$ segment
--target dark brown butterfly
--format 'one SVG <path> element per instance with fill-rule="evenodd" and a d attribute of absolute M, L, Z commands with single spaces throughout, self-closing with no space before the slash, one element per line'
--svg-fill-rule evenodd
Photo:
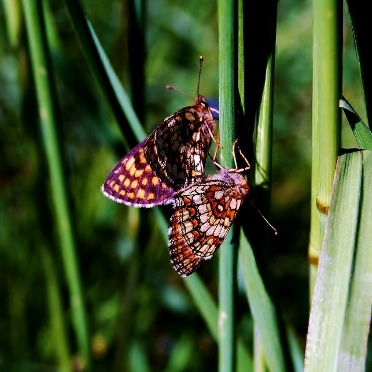
<path fill-rule="evenodd" d="M 182 108 L 163 120 L 147 138 L 131 150 L 113 169 L 102 186 L 102 192 L 109 198 L 119 203 L 137 207 L 150 207 L 170 203 L 173 198 L 175 192 L 203 178 L 206 159 L 211 143 L 214 137 L 215 122 L 210 108 L 204 97 L 198 95 L 194 105 Z"/>

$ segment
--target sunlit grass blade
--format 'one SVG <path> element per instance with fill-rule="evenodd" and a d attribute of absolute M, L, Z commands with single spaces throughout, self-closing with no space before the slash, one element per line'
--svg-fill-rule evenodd
<path fill-rule="evenodd" d="M 57 229 L 60 240 L 63 262 L 69 293 L 73 324 L 79 350 L 86 366 L 90 366 L 90 354 L 86 316 L 76 254 L 75 243 L 72 228 L 66 188 L 65 178 L 63 170 L 62 159 L 57 133 L 56 96 L 55 87 L 52 80 L 53 72 L 51 68 L 49 53 L 45 37 L 45 26 L 42 9 L 42 1 L 31 2 L 24 0 L 23 6 L 32 64 L 39 107 L 41 131 L 43 135 L 43 143 L 50 177 L 51 191 Z"/>
<path fill-rule="evenodd" d="M 261 341 L 261 345 L 267 366 L 270 371 L 286 371 L 286 369 L 282 346 L 280 338 L 280 333 L 277 321 L 276 309 L 269 296 L 258 270 L 253 252 L 249 243 L 242 232 L 240 238 L 239 262 L 243 275 L 246 290 L 254 322 L 259 329 Z"/>
<path fill-rule="evenodd" d="M 233 165 L 233 159 L 231 151 L 232 144 L 235 139 L 236 111 L 236 92 L 237 88 L 236 79 L 237 56 L 236 43 L 237 41 L 236 2 L 228 0 L 218 0 L 218 7 L 219 41 L 219 103 L 220 113 L 219 117 L 220 137 L 221 143 L 223 147 L 221 150 L 221 165 L 231 168 Z M 230 243 L 232 239 L 234 226 L 222 244 L 219 253 L 219 334 L 219 371 L 228 372 L 235 370 L 235 315 L 236 259 L 235 250 Z"/>
<path fill-rule="evenodd" d="M 302 343 L 296 334 L 294 328 L 293 330 L 291 326 L 287 326 L 287 335 L 290 354 L 294 372 L 303 372 L 304 366 L 304 355 Z"/>
<path fill-rule="evenodd" d="M 372 134 L 369 128 L 361 119 L 347 100 L 344 97 L 340 99 L 340 106 L 343 110 L 351 128 L 358 144 L 361 149 L 372 150 Z"/>
<path fill-rule="evenodd" d="M 319 270 L 311 309 L 306 350 L 305 371 L 312 371 L 364 371 L 366 352 L 372 303 L 372 246 L 371 242 L 372 220 L 372 200 L 370 191 L 372 182 L 372 151 L 357 151 L 341 156 L 338 161 L 332 198 L 319 265 Z"/>
<path fill-rule="evenodd" d="M 21 25 L 22 25 L 21 13 L 20 9 L 21 7 L 21 2 L 12 0 L 2 0 L 3 7 L 5 24 L 7 30 L 7 34 L 10 44 L 15 48 L 17 47 L 20 40 L 22 29 Z"/>
<path fill-rule="evenodd" d="M 340 145 L 340 112 L 338 105 L 341 92 L 341 83 L 342 61 L 341 57 L 342 33 L 342 2 L 335 0 L 314 0 L 313 5 L 313 25 L 313 104 L 312 127 L 312 169 L 311 192 L 311 225 L 309 246 L 310 280 L 310 298 L 314 288 L 317 272 L 319 255 L 323 240 L 325 222 L 330 203 L 334 171 Z"/>

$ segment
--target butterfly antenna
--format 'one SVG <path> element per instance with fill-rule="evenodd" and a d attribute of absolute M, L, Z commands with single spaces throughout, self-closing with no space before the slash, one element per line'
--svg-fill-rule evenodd
<path fill-rule="evenodd" d="M 174 90 L 183 95 L 187 97 L 193 99 L 191 100 L 195 101 L 195 99 L 189 95 L 185 93 L 177 88 L 171 85 L 166 85 L 166 89 L 170 90 Z"/>
<path fill-rule="evenodd" d="M 200 85 L 201 76 L 202 66 L 204 61 L 204 57 L 202 56 L 200 56 L 199 59 L 199 74 L 198 78 L 197 93 L 197 97 L 199 97 L 199 93 Z"/>
<path fill-rule="evenodd" d="M 252 202 L 251 200 L 250 202 L 251 204 L 254 208 L 260 215 L 264 220 L 271 228 L 274 232 L 274 235 L 278 235 L 278 231 L 275 228 L 260 211 Z"/>

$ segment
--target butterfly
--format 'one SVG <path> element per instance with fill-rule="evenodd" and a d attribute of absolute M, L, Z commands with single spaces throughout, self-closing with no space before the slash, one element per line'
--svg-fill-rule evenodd
<path fill-rule="evenodd" d="M 206 159 L 212 140 L 216 142 L 213 135 L 216 124 L 206 99 L 198 94 L 194 105 L 182 108 L 163 120 L 146 139 L 135 147 L 123 158 L 119 162 L 109 174 L 102 187 L 103 194 L 116 202 L 136 207 L 151 207 L 164 204 L 169 204 L 173 199 L 175 192 L 203 178 Z M 202 65 L 202 56 L 200 61 Z"/>
<path fill-rule="evenodd" d="M 205 177 L 201 180 L 188 186 L 176 193 L 172 202 L 173 208 L 168 231 L 168 244 L 171 262 L 176 272 L 182 276 L 187 276 L 191 274 L 200 266 L 203 261 L 211 258 L 220 246 L 227 235 L 240 207 L 243 203 L 250 190 L 250 185 L 241 173 L 249 169 L 250 165 L 246 158 L 241 154 L 247 162 L 247 167 L 238 169 L 235 154 L 236 140 L 233 145 L 233 153 L 235 168 L 230 169 L 222 167 L 214 158 L 213 162 L 219 170 L 215 175 Z"/>

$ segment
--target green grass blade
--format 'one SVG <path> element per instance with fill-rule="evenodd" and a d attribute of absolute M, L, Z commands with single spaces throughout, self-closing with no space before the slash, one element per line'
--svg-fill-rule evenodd
<path fill-rule="evenodd" d="M 184 279 L 185 283 L 192 297 L 207 325 L 212 335 L 217 342 L 219 338 L 218 317 L 218 310 L 215 302 L 198 275 L 195 273 Z M 253 369 L 253 364 L 251 359 L 246 350 L 242 341 L 238 339 L 237 346 L 237 370 L 247 372 Z"/>
<path fill-rule="evenodd" d="M 303 372 L 304 368 L 304 354 L 302 344 L 299 339 L 294 330 L 293 330 L 291 326 L 287 327 L 287 335 L 291 358 L 293 364 L 293 368 L 294 372 Z"/>
<path fill-rule="evenodd" d="M 338 0 L 315 0 L 313 4 L 314 14 L 313 59 L 313 86 L 312 151 L 311 214 L 311 226 L 309 248 L 310 272 L 310 298 L 314 287 L 320 249 L 322 245 L 324 234 L 324 226 L 330 203 L 334 170 L 339 149 L 340 135 L 340 111 L 338 106 L 341 90 L 341 40 L 342 34 L 341 25 L 342 21 L 341 4 Z"/>
<path fill-rule="evenodd" d="M 347 4 L 351 21 L 355 46 L 357 54 L 360 71 L 362 85 L 363 85 L 365 104 L 369 126 L 372 129 L 371 125 L 372 121 L 372 114 L 371 110 L 372 106 L 372 83 L 371 85 L 372 73 L 371 69 L 372 61 L 372 55 L 370 52 L 370 38 L 369 34 L 370 30 L 370 16 L 368 4 L 363 1 L 347 0 Z"/>
<path fill-rule="evenodd" d="M 27 33 L 30 49 L 32 65 L 38 99 L 41 129 L 43 136 L 43 141 L 50 177 L 52 200 L 54 205 L 56 222 L 61 246 L 63 263 L 69 290 L 70 301 L 74 330 L 76 335 L 79 351 L 86 365 L 90 366 L 90 356 L 87 323 L 76 255 L 76 251 L 67 199 L 66 185 L 63 170 L 61 152 L 57 135 L 57 124 L 55 108 L 55 88 L 51 78 L 53 74 L 50 63 L 45 36 L 45 27 L 42 9 L 41 1 L 31 1 L 23 0 L 23 6 Z"/>
<path fill-rule="evenodd" d="M 362 157 L 362 189 L 359 204 L 360 208 L 359 215 L 358 231 L 357 231 L 354 263 L 352 280 L 349 289 L 349 296 L 344 323 L 341 351 L 338 357 L 338 371 L 353 371 L 364 370 L 366 358 L 368 337 L 370 325 L 372 302 L 372 246 L 371 242 L 372 220 L 372 200 L 370 191 L 372 183 L 372 152 L 368 151 L 364 151 L 355 156 Z M 354 193 L 360 191 L 353 189 Z"/>
<path fill-rule="evenodd" d="M 7 35 L 10 43 L 13 48 L 17 48 L 21 37 L 22 27 L 21 10 L 20 12 L 21 5 L 21 1 L 7 0 L 2 0 L 5 17 L 4 18 L 7 31 Z"/>
<path fill-rule="evenodd" d="M 344 97 L 340 101 L 340 106 L 343 110 L 347 119 L 352 130 L 356 140 L 360 148 L 368 150 L 372 150 L 372 134 L 369 128 L 361 119 L 350 104 Z"/>
<path fill-rule="evenodd" d="M 246 290 L 253 318 L 255 323 L 260 331 L 261 345 L 267 366 L 270 371 L 286 371 L 285 364 L 277 319 L 276 310 L 267 292 L 257 267 L 254 255 L 249 243 L 243 232 L 240 237 L 239 263 L 242 271 Z"/>
<path fill-rule="evenodd" d="M 219 107 L 220 111 L 219 120 L 219 124 L 221 133 L 220 138 L 223 148 L 221 151 L 221 162 L 223 166 L 229 167 L 233 167 L 233 160 L 231 150 L 233 141 L 235 140 L 236 84 L 236 32 L 237 28 L 236 19 L 236 2 L 228 0 L 218 0 L 218 7 L 219 41 Z M 235 311 L 234 307 L 236 280 L 236 258 L 235 254 L 236 250 L 231 244 L 234 229 L 233 227 L 220 247 L 219 277 L 219 370 L 225 372 L 233 371 L 235 362 Z"/>
<path fill-rule="evenodd" d="M 39 247 L 42 265 L 44 272 L 50 318 L 52 339 L 54 340 L 55 352 L 59 366 L 59 371 L 64 372 L 69 372 L 71 369 L 70 355 L 68 345 L 68 339 L 64 321 L 63 312 L 62 298 L 59 287 L 56 268 L 50 253 L 43 245 L 43 241 Z"/>
<path fill-rule="evenodd" d="M 122 129 L 122 133 L 128 135 L 128 131 L 123 131 L 126 118 L 137 140 L 140 141 L 146 137 L 146 134 L 136 115 L 128 95 L 121 84 L 110 63 L 100 43 L 88 18 L 81 7 L 79 1 L 71 0 L 64 0 L 69 13 L 71 21 L 73 25 L 90 69 L 99 86 L 106 101 L 113 112 L 119 125 Z"/>
<path fill-rule="evenodd" d="M 306 350 L 305 371 L 333 371 L 360 371 L 364 370 L 372 302 L 372 245 L 370 240 L 372 228 L 372 200 L 370 192 L 370 187 L 372 180 L 372 151 L 359 151 L 340 156 L 337 168 L 330 212 L 328 217 L 324 243 L 320 259 L 319 270 L 311 309 Z"/>
<path fill-rule="evenodd" d="M 269 193 L 271 184 L 271 170 L 272 148 L 273 114 L 273 110 L 274 102 L 273 98 L 274 92 L 274 83 L 275 55 L 271 55 L 268 62 L 265 80 L 265 84 L 262 98 L 258 123 L 256 146 L 256 158 L 255 181 L 256 187 L 260 187 L 266 191 L 265 196 L 266 200 L 262 201 L 265 207 L 263 211 L 266 212 L 270 203 Z"/>

